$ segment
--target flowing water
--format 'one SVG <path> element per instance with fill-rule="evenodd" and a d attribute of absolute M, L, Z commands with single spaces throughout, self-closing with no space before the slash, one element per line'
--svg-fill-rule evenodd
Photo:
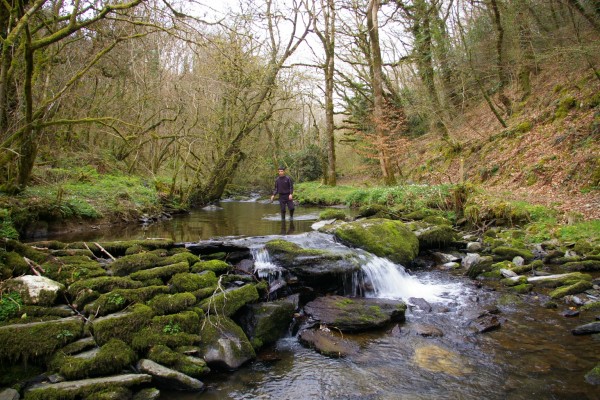
<path fill-rule="evenodd" d="M 345 339 L 353 340 L 361 346 L 358 354 L 341 359 L 328 358 L 302 346 L 291 333 L 272 346 L 259 352 L 257 360 L 234 372 L 212 373 L 204 381 L 208 388 L 202 393 L 162 392 L 161 400 L 220 399 L 371 399 L 375 400 L 400 399 L 600 399 L 600 388 L 585 382 L 584 375 L 600 361 L 600 336 L 572 336 L 571 331 L 575 326 L 592 321 L 593 317 L 564 318 L 560 313 L 568 308 L 563 302 L 554 311 L 541 306 L 545 299 L 531 295 L 520 298 L 484 287 L 480 289 L 458 271 L 453 273 L 436 269 L 407 272 L 403 267 L 361 251 L 347 248 L 326 235 L 310 231 L 321 209 L 298 207 L 293 225 L 288 220 L 281 224 L 277 205 L 258 202 L 223 202 L 216 208 L 201 210 L 147 227 L 136 227 L 108 232 L 91 231 L 88 236 L 77 235 L 69 240 L 109 240 L 151 237 L 167 237 L 177 241 L 194 241 L 218 237 L 235 237 L 253 250 L 257 275 L 273 281 L 283 278 L 281 269 L 270 261 L 264 242 L 282 235 L 306 248 L 326 248 L 331 251 L 358 252 L 362 262 L 362 279 L 367 282 L 365 296 L 402 299 L 409 304 L 405 322 L 380 331 L 357 334 L 344 334 Z M 468 326 L 473 312 L 491 305 L 498 306 L 501 329 L 477 335 Z M 431 312 L 423 311 L 414 298 L 427 300 L 432 308 Z M 439 334 L 430 336 L 418 334 L 432 330 Z M 67 241 L 65 235 L 51 238 Z M 350 288 L 349 294 L 356 294 L 357 290 Z"/>

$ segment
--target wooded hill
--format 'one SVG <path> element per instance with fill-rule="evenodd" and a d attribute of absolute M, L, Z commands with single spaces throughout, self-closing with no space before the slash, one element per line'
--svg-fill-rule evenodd
<path fill-rule="evenodd" d="M 271 183 L 274 167 L 284 162 L 298 181 L 320 179 L 333 186 L 341 179 L 376 184 L 459 182 L 462 178 L 500 193 L 548 203 L 583 214 L 586 218 L 598 218 L 600 103 L 600 7 L 595 0 L 369 0 L 240 1 L 240 7 L 224 12 L 194 1 L 65 2 L 42 0 L 13 0 L 0 6 L 1 63 L 0 68 L 0 181 L 4 193 L 27 195 L 33 186 L 58 185 L 56 196 L 62 198 L 65 181 L 85 181 L 104 173 L 143 177 L 161 192 L 164 200 L 183 205 L 203 204 L 220 198 L 228 188 L 267 188 Z"/>

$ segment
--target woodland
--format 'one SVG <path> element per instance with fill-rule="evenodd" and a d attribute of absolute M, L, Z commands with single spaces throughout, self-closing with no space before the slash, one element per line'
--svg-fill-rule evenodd
<path fill-rule="evenodd" d="M 600 2 L 596 0 L 248 0 L 220 3 L 192 0 L 141 0 L 123 1 L 5 0 L 0 8 L 0 185 L 5 196 L 23 195 L 37 186 L 62 183 L 69 179 L 84 182 L 99 174 L 143 177 L 145 184 L 155 186 L 164 201 L 184 207 L 207 204 L 235 191 L 269 189 L 277 165 L 285 164 L 297 182 L 319 180 L 328 187 L 347 182 L 367 186 L 413 183 L 436 184 L 468 181 L 494 188 L 510 188 L 511 194 L 570 207 L 587 218 L 598 218 L 600 103 Z M 54 195 L 60 199 L 65 192 L 60 188 Z"/>

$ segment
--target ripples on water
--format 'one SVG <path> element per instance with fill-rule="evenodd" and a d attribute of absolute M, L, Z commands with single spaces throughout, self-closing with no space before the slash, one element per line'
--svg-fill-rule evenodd
<path fill-rule="evenodd" d="M 502 326 L 499 330 L 483 334 L 473 334 L 466 325 L 468 312 L 501 301 L 507 296 L 485 289 L 476 289 L 468 278 L 434 270 L 409 274 L 392 263 L 363 254 L 366 274 L 372 273 L 370 280 L 382 280 L 370 296 L 408 299 L 412 297 L 425 298 L 433 305 L 433 312 L 427 313 L 409 306 L 406 322 L 380 331 L 358 334 L 344 334 L 344 338 L 356 341 L 360 346 L 359 354 L 343 359 L 331 359 L 301 346 L 295 337 L 283 337 L 275 346 L 262 350 L 257 360 L 237 371 L 210 375 L 204 379 L 208 389 L 203 393 L 162 392 L 161 400 L 220 399 L 301 399 L 346 400 L 513 399 L 517 400 L 550 399 L 600 399 L 599 389 L 586 383 L 583 376 L 600 361 L 600 340 L 590 336 L 574 337 L 569 330 L 587 321 L 561 318 L 560 310 L 567 307 L 562 304 L 558 310 L 547 310 L 540 306 L 544 300 L 526 296 L 523 304 L 515 305 L 519 297 L 514 296 L 500 306 Z M 180 242 L 230 236 L 253 237 L 245 240 L 258 248 L 267 241 L 280 235 L 305 247 L 343 252 L 352 251 L 318 233 L 309 233 L 321 209 L 298 206 L 294 223 L 279 221 L 277 204 L 253 202 L 226 202 L 210 210 L 197 210 L 188 215 L 146 227 L 130 226 L 101 231 L 45 237 L 65 241 L 139 239 L 150 237 L 165 237 Z M 422 325 L 436 327 L 444 333 L 443 337 L 421 337 L 414 332 Z"/>

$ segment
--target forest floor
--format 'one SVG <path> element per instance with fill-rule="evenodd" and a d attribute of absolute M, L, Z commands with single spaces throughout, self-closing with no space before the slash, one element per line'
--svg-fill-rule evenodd
<path fill-rule="evenodd" d="M 428 134 L 410 141 L 407 156 L 397 161 L 403 179 L 418 183 L 457 183 L 461 179 L 476 184 L 494 196 L 549 206 L 565 213 L 565 218 L 576 220 L 600 219 L 600 80 L 590 71 L 576 73 L 566 66 L 563 70 L 559 66 L 540 71 L 533 79 L 534 92 L 525 101 L 517 101 L 518 95 L 513 93 L 514 107 L 512 115 L 506 118 L 507 128 L 503 127 L 495 117 L 486 103 L 467 108 L 449 126 L 450 141 L 442 141 L 439 136 Z"/>

